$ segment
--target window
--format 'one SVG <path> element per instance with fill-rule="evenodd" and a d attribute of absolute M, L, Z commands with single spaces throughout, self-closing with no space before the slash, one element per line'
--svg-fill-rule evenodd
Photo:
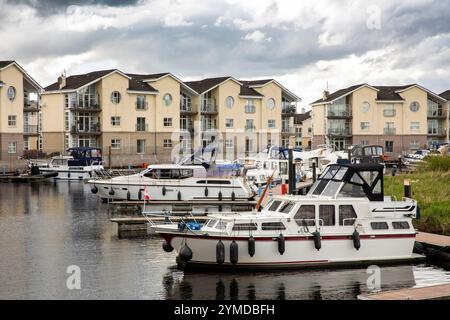
<path fill-rule="evenodd" d="M 271 211 L 277 211 L 278 207 L 280 206 L 282 202 L 278 200 L 274 200 L 276 201 L 273 201 L 271 205 L 270 205 L 268 210 Z"/>
<path fill-rule="evenodd" d="M 137 139 L 137 152 L 138 154 L 142 154 L 145 153 L 145 139 Z"/>
<path fill-rule="evenodd" d="M 267 108 L 271 110 L 273 110 L 275 107 L 275 100 L 273 98 L 269 98 L 267 101 Z"/>
<path fill-rule="evenodd" d="M 385 117 L 394 117 L 396 114 L 395 106 L 392 104 L 386 104 L 384 107 L 383 113 Z"/>
<path fill-rule="evenodd" d="M 246 121 L 245 130 L 249 131 L 253 131 L 255 128 L 254 124 L 253 119 L 247 119 Z"/>
<path fill-rule="evenodd" d="M 349 183 L 345 183 L 338 195 L 339 198 L 344 198 L 348 197 L 353 198 L 361 198 L 366 197 L 366 195 L 362 186 Z"/>
<path fill-rule="evenodd" d="M 319 221 L 322 225 L 323 226 L 334 226 L 335 224 L 335 209 L 334 205 L 320 205 L 319 208 Z"/>
<path fill-rule="evenodd" d="M 225 127 L 228 128 L 233 128 L 234 124 L 234 120 L 232 119 L 226 119 L 225 122 Z"/>
<path fill-rule="evenodd" d="M 16 89 L 12 86 L 10 86 L 7 91 L 7 95 L 9 100 L 12 101 L 15 99 L 16 95 Z"/>
<path fill-rule="evenodd" d="M 164 127 L 172 127 L 172 118 L 164 118 Z"/>
<path fill-rule="evenodd" d="M 289 213 L 294 205 L 294 203 L 292 202 L 285 202 L 280 209 L 279 212 L 284 213 Z"/>
<path fill-rule="evenodd" d="M 14 142 L 8 142 L 8 152 L 9 154 L 13 154 L 17 152 L 17 142 L 13 141 Z"/>
<path fill-rule="evenodd" d="M 395 152 L 393 151 L 394 149 L 394 142 L 392 141 L 385 141 L 385 151 L 389 153 Z"/>
<path fill-rule="evenodd" d="M 227 140 L 226 138 L 225 145 L 226 143 L 226 148 L 233 148 L 234 146 L 233 140 L 232 138 L 228 138 Z"/>
<path fill-rule="evenodd" d="M 257 230 L 257 224 L 255 223 L 240 223 L 242 224 L 237 224 L 233 225 L 232 231 L 252 231 Z"/>
<path fill-rule="evenodd" d="M 16 125 L 16 115 L 8 115 L 8 126 L 11 127 L 15 127 Z"/>
<path fill-rule="evenodd" d="M 410 130 L 413 131 L 419 131 L 420 127 L 420 122 L 411 122 L 410 125 Z"/>
<path fill-rule="evenodd" d="M 166 148 L 171 148 L 172 146 L 172 140 L 170 139 L 164 139 L 163 142 L 163 147 Z"/>
<path fill-rule="evenodd" d="M 255 106 L 253 102 L 253 99 L 247 99 L 247 101 L 245 107 L 245 112 L 248 113 L 255 113 Z"/>
<path fill-rule="evenodd" d="M 120 149 L 121 147 L 121 140 L 119 139 L 112 139 L 111 142 L 111 148 L 114 149 Z"/>
<path fill-rule="evenodd" d="M 116 104 L 120 103 L 121 97 L 121 96 L 120 92 L 116 91 L 113 91 L 111 95 L 111 102 L 115 104 Z"/>
<path fill-rule="evenodd" d="M 413 112 L 417 112 L 418 111 L 420 107 L 420 103 L 416 101 L 412 101 L 414 102 L 411 102 L 410 106 L 410 110 Z"/>
<path fill-rule="evenodd" d="M 410 226 L 408 222 L 406 221 L 396 221 L 392 222 L 392 225 L 394 229 L 410 229 Z"/>
<path fill-rule="evenodd" d="M 120 116 L 112 116 L 111 119 L 111 125 L 114 126 L 120 126 L 120 118 L 121 120 Z"/>
<path fill-rule="evenodd" d="M 396 134 L 395 123 L 393 122 L 386 122 L 385 125 L 384 130 L 384 134 L 387 135 L 394 135 Z"/>
<path fill-rule="evenodd" d="M 271 119 L 269 119 L 268 122 L 268 128 L 271 128 L 272 129 L 276 127 L 276 123 L 275 120 Z"/>
<path fill-rule="evenodd" d="M 137 117 L 136 127 L 136 131 L 141 131 L 139 132 L 147 131 L 146 121 L 145 117 Z"/>
<path fill-rule="evenodd" d="M 370 224 L 372 229 L 375 230 L 385 230 L 389 229 L 387 222 L 371 222 L 371 224 Z"/>
<path fill-rule="evenodd" d="M 165 106 L 170 106 L 172 103 L 172 95 L 170 93 L 166 93 L 163 97 L 163 101 Z"/>
<path fill-rule="evenodd" d="M 344 226 L 349 226 L 354 225 L 357 216 L 352 205 L 340 205 L 339 208 L 339 225 Z"/>
<path fill-rule="evenodd" d="M 314 226 L 315 224 L 315 206 L 313 205 L 302 205 L 298 210 L 294 217 L 294 218 L 296 222 L 299 226 Z"/>
<path fill-rule="evenodd" d="M 369 141 L 367 140 L 361 140 L 361 145 L 369 145 Z"/>
<path fill-rule="evenodd" d="M 274 230 L 284 230 L 286 229 L 285 225 L 281 222 L 269 222 L 265 223 L 262 223 L 261 228 L 263 230 L 269 231 Z"/>
<path fill-rule="evenodd" d="M 232 108 L 234 104 L 234 98 L 232 96 L 228 96 L 226 99 L 226 105 L 228 108 Z"/>
<path fill-rule="evenodd" d="M 370 123 L 368 122 L 361 122 L 360 125 L 362 131 L 368 131 L 370 127 Z"/>
<path fill-rule="evenodd" d="M 136 109 L 139 110 L 146 110 L 147 104 L 145 100 L 145 96 L 137 96 L 136 105 Z"/>
<path fill-rule="evenodd" d="M 366 101 L 364 102 L 363 102 L 361 106 L 361 110 L 363 113 L 367 113 L 370 109 L 370 103 Z"/>

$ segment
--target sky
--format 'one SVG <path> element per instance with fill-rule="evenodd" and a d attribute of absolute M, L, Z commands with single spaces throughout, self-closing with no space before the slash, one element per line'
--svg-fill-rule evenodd
<path fill-rule="evenodd" d="M 136 73 L 171 72 L 185 81 L 218 76 L 233 76 L 239 79 L 274 78 L 302 98 L 301 106 L 307 109 L 311 102 L 320 98 L 326 88 L 331 92 L 357 83 L 368 83 L 374 85 L 400 85 L 417 83 L 437 93 L 450 89 L 450 0 L 389 0 L 375 1 L 333 0 L 298 1 L 250 0 L 83 0 L 74 1 L 40 0 L 0 0 L 0 60 L 15 60 L 43 86 L 50 85 L 64 70 L 68 75 L 104 69 L 117 68 L 125 72 Z"/>

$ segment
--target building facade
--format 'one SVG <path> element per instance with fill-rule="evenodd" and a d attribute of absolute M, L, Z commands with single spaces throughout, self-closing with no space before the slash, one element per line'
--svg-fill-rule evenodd
<path fill-rule="evenodd" d="M 295 146 L 303 148 L 305 150 L 310 150 L 312 146 L 312 124 L 311 111 L 306 112 L 303 109 L 302 112 L 294 116 L 295 136 L 296 137 L 295 142 Z"/>
<path fill-rule="evenodd" d="M 313 137 L 312 141 L 313 147 L 322 144 L 327 144 L 338 150 L 346 150 L 350 145 L 363 144 L 375 144 L 383 146 L 387 154 L 393 156 L 423 148 L 432 147 L 448 141 L 448 103 L 446 99 L 419 85 L 415 84 L 404 86 L 373 86 L 366 84 L 361 84 L 342 89 L 330 94 L 325 91 L 322 98 L 312 103 Z"/>
<path fill-rule="evenodd" d="M 0 61 L 0 160 L 7 161 L 13 161 L 32 150 L 37 150 L 41 148 L 40 123 L 40 97 L 42 88 L 16 61 Z"/>
<path fill-rule="evenodd" d="M 273 79 L 256 81 L 241 81 L 231 77 L 209 78 L 198 81 L 184 82 L 170 73 L 148 74 L 128 74 L 116 69 L 99 71 L 67 77 L 63 75 L 54 83 L 45 88 L 42 98 L 42 131 L 43 149 L 48 153 L 63 153 L 67 148 L 88 146 L 102 148 L 104 158 L 111 156 L 114 165 L 120 165 L 174 161 L 176 157 L 191 154 L 194 150 L 216 143 L 222 157 L 235 160 L 236 154 L 258 152 L 271 144 L 279 144 L 282 138 L 283 119 L 291 118 L 295 111 L 295 105 L 300 99 Z M 290 117 L 285 115 L 287 105 L 293 106 L 289 111 Z"/>

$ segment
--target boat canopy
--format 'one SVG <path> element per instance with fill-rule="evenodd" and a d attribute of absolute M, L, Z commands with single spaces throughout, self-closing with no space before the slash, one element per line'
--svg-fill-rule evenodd
<path fill-rule="evenodd" d="M 102 154 L 100 148 L 86 147 L 77 147 L 75 148 L 70 148 L 66 150 L 68 154 L 74 158 L 68 160 L 69 166 L 83 166 L 90 165 L 94 163 L 102 163 Z"/>
<path fill-rule="evenodd" d="M 336 196 L 339 197 L 366 197 L 371 201 L 384 201 L 383 172 L 384 166 L 379 164 L 366 163 L 364 164 L 336 164 L 328 166 L 311 188 L 308 195 Z"/>

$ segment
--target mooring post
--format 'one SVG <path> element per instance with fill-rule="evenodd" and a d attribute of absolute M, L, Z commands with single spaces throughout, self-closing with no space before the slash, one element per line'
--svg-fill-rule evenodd
<path fill-rule="evenodd" d="M 404 182 L 404 197 L 407 198 L 412 198 L 412 194 L 411 181 L 409 179 L 405 179 Z"/>
<path fill-rule="evenodd" d="M 313 182 L 316 182 L 316 164 L 314 161 L 312 164 L 312 176 Z"/>
<path fill-rule="evenodd" d="M 111 161 L 111 146 L 109 146 L 108 149 L 108 164 L 110 170 L 112 168 Z"/>

